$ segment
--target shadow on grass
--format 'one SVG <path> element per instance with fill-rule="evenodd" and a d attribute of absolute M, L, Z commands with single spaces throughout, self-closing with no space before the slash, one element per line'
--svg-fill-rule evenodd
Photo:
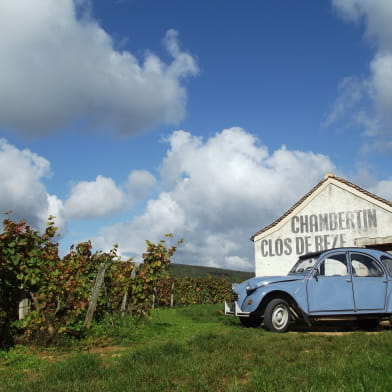
<path fill-rule="evenodd" d="M 290 331 L 294 332 L 309 333 L 330 333 L 337 332 L 335 333 L 354 332 L 374 332 L 386 330 L 392 330 L 390 322 L 384 322 L 378 323 L 371 320 L 332 320 L 312 321 L 310 327 L 306 322 L 301 320 L 294 323 L 290 326 Z"/>
<path fill-rule="evenodd" d="M 384 321 L 374 324 L 368 320 L 334 320 L 312 321 L 310 326 L 302 319 L 290 324 L 288 332 L 309 334 L 314 333 L 341 333 L 364 332 L 381 332 L 383 331 L 392 330 L 391 322 Z M 262 323 L 259 327 L 246 327 L 240 323 L 234 318 L 228 318 L 224 322 L 224 324 L 232 328 L 236 328 L 236 330 L 249 328 L 254 329 L 259 329 L 267 331 Z"/>

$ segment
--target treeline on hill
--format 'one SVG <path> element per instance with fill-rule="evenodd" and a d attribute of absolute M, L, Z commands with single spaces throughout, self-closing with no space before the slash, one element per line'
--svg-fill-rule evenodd
<path fill-rule="evenodd" d="M 171 263 L 169 266 L 169 275 L 179 278 L 205 278 L 210 277 L 220 279 L 225 279 L 231 282 L 240 282 L 255 277 L 254 273 L 250 272 L 231 270 L 224 269 L 220 268 L 200 266 L 191 265 L 175 263 Z"/>
<path fill-rule="evenodd" d="M 91 309 L 93 289 L 97 287 L 97 273 L 103 268 L 103 284 L 98 296 L 96 307 L 93 311 L 94 321 L 98 322 L 109 314 L 113 316 L 129 314 L 135 317 L 144 317 L 151 307 L 223 302 L 230 295 L 231 285 L 227 280 L 212 277 L 200 278 L 180 278 L 169 276 L 168 271 L 171 258 L 181 240 L 170 246 L 163 239 L 156 244 L 146 240 L 146 250 L 142 256 L 142 262 L 139 266 L 131 259 L 124 261 L 118 255 L 116 246 L 108 252 L 93 252 L 90 240 L 71 247 L 70 252 L 63 257 L 59 257 L 58 244 L 54 240 L 57 229 L 51 216 L 44 233 L 34 230 L 24 221 L 16 222 L 5 218 L 0 236 L 0 347 L 6 347 L 13 344 L 16 338 L 19 342 L 34 340 L 48 343 L 60 335 L 83 336 L 86 329 L 86 315 Z M 28 303 L 28 312 L 20 317 L 20 305 Z"/>

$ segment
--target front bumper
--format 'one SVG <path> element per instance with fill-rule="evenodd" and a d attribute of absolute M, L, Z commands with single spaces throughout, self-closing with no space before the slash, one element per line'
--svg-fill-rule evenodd
<path fill-rule="evenodd" d="M 250 317 L 250 312 L 243 312 L 236 301 L 228 303 L 225 300 L 225 315 L 237 316 L 242 317 Z"/>

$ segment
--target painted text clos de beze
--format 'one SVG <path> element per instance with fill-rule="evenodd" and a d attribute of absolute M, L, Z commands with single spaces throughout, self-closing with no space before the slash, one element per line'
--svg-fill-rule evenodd
<path fill-rule="evenodd" d="M 261 240 L 261 253 L 263 257 L 270 257 L 295 254 L 299 255 L 314 251 L 321 251 L 326 249 L 347 246 L 346 233 L 341 233 L 341 231 L 357 230 L 366 231 L 373 228 L 377 228 L 377 215 L 375 209 L 363 209 L 363 210 L 332 212 L 326 213 L 294 216 L 291 220 L 291 233 L 300 235 L 290 237 L 273 239 L 265 239 Z"/>

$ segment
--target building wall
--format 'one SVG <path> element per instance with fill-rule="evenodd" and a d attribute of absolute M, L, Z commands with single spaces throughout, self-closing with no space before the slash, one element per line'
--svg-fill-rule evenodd
<path fill-rule="evenodd" d="M 286 275 L 299 256 L 306 253 L 344 246 L 355 246 L 359 243 L 361 238 L 381 238 L 392 236 L 392 216 L 391 209 L 367 197 L 363 197 L 335 184 L 330 183 L 287 217 L 275 227 L 255 237 L 255 268 L 256 276 Z"/>

